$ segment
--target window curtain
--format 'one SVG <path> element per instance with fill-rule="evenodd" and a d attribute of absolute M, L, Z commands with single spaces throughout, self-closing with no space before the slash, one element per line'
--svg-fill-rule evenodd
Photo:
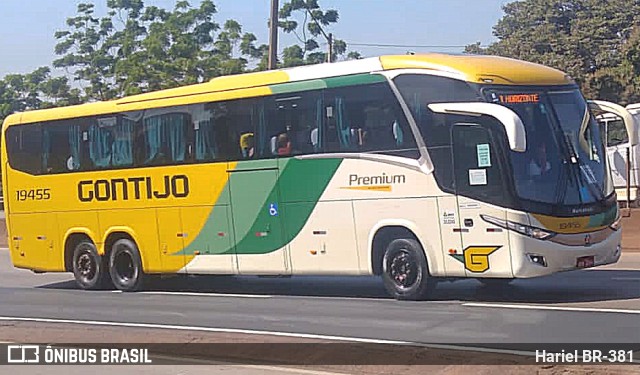
<path fill-rule="evenodd" d="M 254 104 L 253 108 L 251 112 L 251 127 L 254 128 L 257 124 L 257 139 L 253 139 L 257 142 L 254 143 L 255 151 L 257 152 L 254 156 L 258 155 L 261 156 L 268 155 L 264 148 L 270 143 L 267 140 L 267 122 L 265 114 L 265 108 L 263 102 L 258 105 Z M 273 151 L 270 146 L 270 151 Z"/>
<path fill-rule="evenodd" d="M 144 129 L 146 148 L 148 152 L 144 164 L 149 163 L 159 155 L 161 146 L 161 133 L 162 129 L 161 118 L 160 116 L 155 116 L 144 119 L 143 127 Z"/>
<path fill-rule="evenodd" d="M 49 162 L 49 157 L 51 150 L 51 142 L 49 129 L 45 128 L 44 130 L 43 128 L 43 136 L 42 143 L 43 147 L 42 162 L 42 169 L 43 171 L 47 171 L 48 166 Z"/>
<path fill-rule="evenodd" d="M 214 120 L 206 120 L 198 122 L 198 129 L 195 133 L 195 158 L 199 161 L 216 159 L 217 151 L 215 145 Z"/>
<path fill-rule="evenodd" d="M 185 160 L 186 143 L 185 134 L 185 116 L 181 114 L 171 114 L 164 117 L 164 121 L 162 121 L 163 126 L 169 129 L 169 142 L 171 158 L 173 162 L 180 162 Z"/>
<path fill-rule="evenodd" d="M 132 149 L 133 144 L 132 137 L 134 122 L 128 119 L 122 119 L 121 123 L 115 127 L 115 138 L 112 145 L 112 166 L 125 166 L 133 164 L 133 154 Z"/>
<path fill-rule="evenodd" d="M 71 156 L 72 157 L 71 164 L 67 166 L 72 170 L 76 170 L 80 169 L 81 163 L 81 133 L 79 125 L 73 125 L 69 127 L 69 141 Z"/>
<path fill-rule="evenodd" d="M 322 150 L 323 144 L 324 120 L 323 122 L 324 117 L 323 108 L 323 103 L 321 98 L 316 99 L 316 126 L 317 132 L 315 137 L 312 141 L 314 148 L 315 153 Z"/>
<path fill-rule="evenodd" d="M 416 116 L 415 120 L 418 122 L 422 121 L 421 120 L 422 112 L 420 93 L 414 93 L 413 98 L 413 112 Z"/>
<path fill-rule="evenodd" d="M 351 144 L 350 139 L 350 129 L 347 121 L 346 114 L 345 102 L 344 98 L 340 97 L 336 97 L 335 103 L 336 107 L 336 116 L 338 137 L 340 142 L 341 148 L 346 149 L 350 148 Z"/>
<path fill-rule="evenodd" d="M 97 125 L 92 125 L 89 130 L 90 145 L 89 150 L 90 158 L 96 167 L 109 167 L 111 160 L 111 133 L 109 130 L 102 128 Z"/>

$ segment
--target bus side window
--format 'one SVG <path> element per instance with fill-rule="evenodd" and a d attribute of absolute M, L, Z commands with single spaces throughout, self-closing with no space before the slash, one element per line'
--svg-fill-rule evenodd
<path fill-rule="evenodd" d="M 40 124 L 28 124 L 26 125 L 17 125 L 8 128 L 6 133 L 7 141 L 7 149 L 9 162 L 12 168 L 35 175 L 40 174 L 42 170 L 42 130 Z"/>
<path fill-rule="evenodd" d="M 607 136 L 607 146 L 616 146 L 628 142 L 628 138 L 626 129 L 622 120 L 617 119 L 612 121 L 607 122 L 607 128 L 606 126 Z"/>
<path fill-rule="evenodd" d="M 43 143 L 42 164 L 44 173 L 60 173 L 69 171 L 69 159 L 72 154 L 70 144 L 70 132 L 72 126 L 70 122 L 61 121 L 49 123 L 43 130 Z"/>
<path fill-rule="evenodd" d="M 371 152 L 414 157 L 418 156 L 415 140 L 413 134 L 398 102 L 387 83 L 383 82 L 373 84 L 344 87 L 327 90 L 324 98 L 327 105 L 326 152 Z"/>
<path fill-rule="evenodd" d="M 146 116 L 142 122 L 143 129 L 142 142 L 144 146 L 145 153 L 142 162 L 143 165 L 161 165 L 182 164 L 188 161 L 187 147 L 188 141 L 188 136 L 187 131 L 193 129 L 188 125 L 191 124 L 190 117 L 187 113 L 180 112 Z"/>
<path fill-rule="evenodd" d="M 260 115 L 255 99 L 242 99 L 221 103 L 225 107 L 226 113 L 223 121 L 221 121 L 219 130 L 222 134 L 219 138 L 220 146 L 224 148 L 223 157 L 228 160 L 234 160 L 253 159 L 258 157 L 258 152 L 266 146 L 260 144 L 261 140 L 260 136 L 257 132 L 259 125 L 259 121 L 264 121 L 264 116 Z"/>
<path fill-rule="evenodd" d="M 191 112 L 193 129 L 193 141 L 191 148 L 190 156 L 197 162 L 214 161 L 219 157 L 220 150 L 217 137 L 216 130 L 219 125 L 216 116 L 216 107 L 211 103 L 201 104 L 192 106 Z"/>
<path fill-rule="evenodd" d="M 322 97 L 320 90 L 306 92 L 287 94 L 264 100 L 267 111 L 267 120 L 266 133 L 269 143 L 267 157 L 307 154 L 318 152 L 320 145 L 318 139 L 318 129 L 322 122 Z"/>

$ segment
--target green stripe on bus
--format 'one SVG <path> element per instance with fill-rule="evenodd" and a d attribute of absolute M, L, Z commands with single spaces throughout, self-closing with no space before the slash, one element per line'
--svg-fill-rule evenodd
<path fill-rule="evenodd" d="M 318 201 L 340 165 L 342 159 L 317 159 L 303 160 L 291 159 L 281 173 L 278 183 L 283 203 L 281 204 L 279 216 L 284 225 L 284 232 L 281 238 L 274 237 L 267 241 L 263 238 L 252 235 L 253 229 L 248 235 L 238 242 L 236 249 L 236 254 L 266 254 L 277 250 L 283 247 L 297 236 L 310 217 Z M 276 199 L 277 190 L 274 188 L 268 200 L 261 208 L 261 214 L 269 214 L 269 203 Z M 253 226 L 256 232 L 263 227 L 257 219 Z"/>
<path fill-rule="evenodd" d="M 377 83 L 386 81 L 386 78 L 384 76 L 377 74 L 356 74 L 347 76 L 333 77 L 324 79 L 326 84 L 327 88 L 331 88 L 348 86 L 352 86 Z"/>
<path fill-rule="evenodd" d="M 271 85 L 270 88 L 274 94 L 280 94 L 316 90 L 328 88 L 333 88 L 385 82 L 387 80 L 384 76 L 377 74 L 370 74 L 358 74 L 336 77 L 295 82 Z"/>
<path fill-rule="evenodd" d="M 283 247 L 297 236 L 310 217 L 316 205 L 341 163 L 343 159 L 290 159 L 282 164 L 277 184 L 270 186 L 262 186 L 261 193 L 255 194 L 255 186 L 261 186 L 258 177 L 252 186 L 245 186 L 252 194 L 245 194 L 248 200 L 243 203 L 254 207 L 238 212 L 230 221 L 228 205 L 213 208 L 210 216 L 195 240 L 187 248 L 174 254 L 176 255 L 187 254 L 191 255 L 203 248 L 207 248 L 209 254 L 253 254 L 267 254 Z M 227 227 L 227 222 L 234 222 L 238 226 L 247 222 L 251 223 L 243 233 L 236 233 L 236 246 L 220 243 L 220 247 L 212 248 L 206 244 L 220 230 Z M 270 207 L 275 201 L 278 205 L 278 216 L 270 214 Z M 233 186 L 233 188 L 243 189 L 243 186 Z M 267 233 L 263 236 L 259 236 L 260 233 Z"/>
<path fill-rule="evenodd" d="M 314 80 L 295 82 L 273 85 L 269 86 L 274 95 L 275 94 L 279 94 L 295 92 L 315 90 L 323 89 L 327 87 L 324 81 L 319 79 Z"/>

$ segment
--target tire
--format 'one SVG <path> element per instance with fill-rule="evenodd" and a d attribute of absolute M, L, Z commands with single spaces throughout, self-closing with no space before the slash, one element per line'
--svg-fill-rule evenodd
<path fill-rule="evenodd" d="M 481 283 L 482 283 L 483 287 L 496 289 L 508 287 L 514 279 L 510 278 L 480 278 L 476 279 Z"/>
<path fill-rule="evenodd" d="M 435 282 L 429 274 L 427 262 L 422 246 L 415 239 L 395 239 L 388 244 L 383 257 L 382 272 L 382 276 L 385 288 L 390 295 L 399 300 L 421 300 L 426 299 L 435 286 Z"/>
<path fill-rule="evenodd" d="M 145 280 L 140 253 L 136 245 L 133 241 L 126 239 L 119 239 L 112 246 L 109 258 L 109 272 L 114 286 L 119 290 L 127 292 L 137 291 L 141 289 Z"/>
<path fill-rule="evenodd" d="M 73 253 L 72 264 L 73 273 L 77 284 L 81 289 L 88 290 L 100 290 L 108 287 L 110 283 L 109 274 L 106 261 L 103 257 L 99 255 L 95 246 L 91 241 L 83 240 L 75 246 Z"/>

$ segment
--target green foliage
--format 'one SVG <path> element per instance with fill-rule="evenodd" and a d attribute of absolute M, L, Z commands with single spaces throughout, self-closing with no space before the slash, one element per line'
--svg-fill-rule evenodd
<path fill-rule="evenodd" d="M 503 8 L 505 15 L 494 27 L 494 34 L 499 40 L 487 48 L 480 47 L 479 43 L 467 46 L 465 51 L 469 53 L 484 54 L 493 54 L 521 59 L 554 67 L 567 72 L 580 83 L 586 96 L 624 103 L 640 101 L 640 29 L 640 0 L 523 0 L 506 4 Z"/>
<path fill-rule="evenodd" d="M 187 1 L 176 1 L 172 10 L 146 5 L 144 0 L 106 0 L 107 10 L 103 16 L 96 15 L 94 2 L 88 0 L 77 5 L 77 13 L 66 20 L 64 29 L 53 33 L 57 43 L 54 50 L 58 58 L 53 61 L 53 67 L 63 69 L 68 75 L 63 77 L 52 77 L 50 67 L 42 67 L 29 74 L 10 74 L 0 80 L 0 121 L 13 112 L 83 103 L 94 100 L 106 100 L 134 94 L 206 81 L 217 76 L 241 73 L 251 69 L 262 70 L 267 69 L 268 45 L 258 45 L 256 35 L 244 31 L 240 23 L 230 19 L 221 24 L 216 21 L 217 8 L 212 0 L 202 0 L 196 8 Z M 285 48 L 281 66 L 295 66 L 327 61 L 327 54 L 319 50 L 324 43 L 325 29 L 338 22 L 339 16 L 336 10 L 323 11 L 316 0 L 294 0 L 286 2 L 280 11 L 280 26 L 286 32 L 298 33 L 298 23 L 292 15 L 303 16 L 301 43 Z M 347 46 L 344 41 L 334 40 L 335 57 L 346 54 Z M 359 52 L 349 52 L 347 59 L 361 59 Z"/>
<path fill-rule="evenodd" d="M 41 67 L 30 73 L 26 74 L 11 74 L 4 77 L 0 82 L 0 123 L 9 115 L 16 112 L 65 105 L 80 104 L 80 93 L 78 89 L 71 89 L 69 85 L 66 77 L 51 77 L 50 70 L 48 67 Z"/>
<path fill-rule="evenodd" d="M 77 6 L 78 15 L 67 19 L 67 30 L 58 31 L 54 35 L 58 41 L 54 52 L 62 57 L 54 61 L 54 66 L 66 69 L 83 88 L 86 100 L 103 100 L 155 90 L 202 82 L 221 75 L 239 73 L 247 69 L 248 59 L 262 60 L 267 46 L 255 46 L 256 36 L 245 32 L 237 21 L 228 20 L 221 26 L 213 19 L 218 10 L 212 0 L 203 0 L 198 7 L 193 7 L 186 1 L 177 1 L 173 10 L 162 9 L 155 6 L 146 6 L 142 0 L 107 0 L 108 14 L 101 18 L 95 17 L 93 3 L 82 3 Z"/>
<path fill-rule="evenodd" d="M 328 45 L 329 37 L 327 28 L 338 22 L 339 14 L 337 10 L 332 9 L 322 10 L 317 0 L 289 0 L 284 3 L 279 11 L 279 27 L 286 33 L 294 33 L 300 44 L 285 48 L 283 52 L 282 66 L 287 67 L 328 62 L 328 53 L 319 51 L 321 45 Z M 345 41 L 333 38 L 333 52 L 332 61 L 336 61 L 347 52 L 347 45 Z M 349 58 L 360 57 L 360 53 L 354 52 Z"/>

